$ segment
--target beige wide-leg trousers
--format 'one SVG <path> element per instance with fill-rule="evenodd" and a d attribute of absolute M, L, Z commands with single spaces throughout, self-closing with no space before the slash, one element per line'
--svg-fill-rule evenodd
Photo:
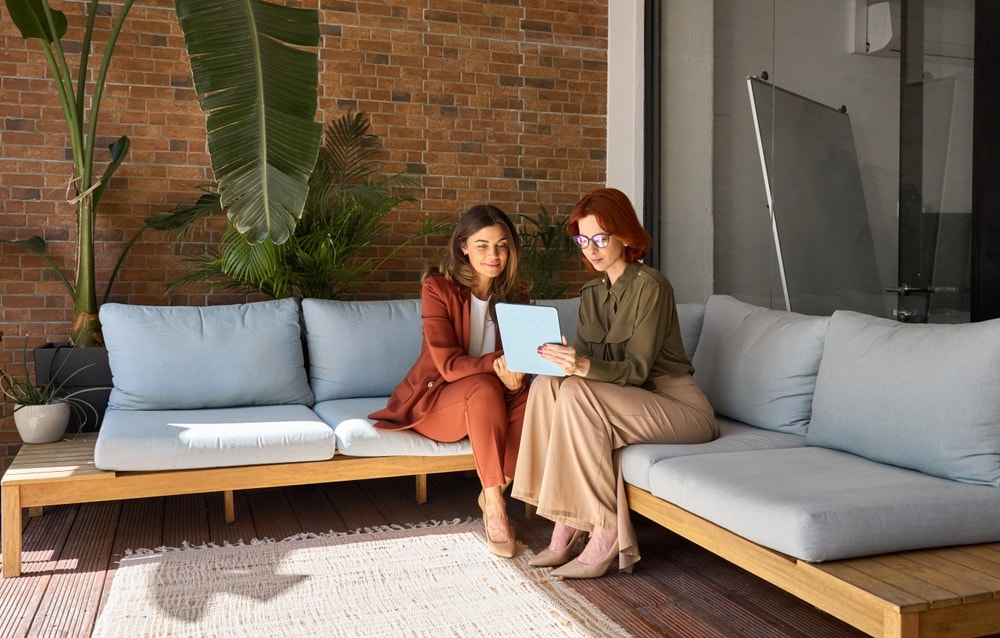
<path fill-rule="evenodd" d="M 622 478 L 619 450 L 627 445 L 641 443 L 699 443 L 711 441 L 720 434 L 712 406 L 692 378 L 687 375 L 682 377 L 661 376 L 651 380 L 642 388 L 587 380 L 576 376 L 562 377 L 540 376 L 534 379 L 529 392 L 516 473 L 512 493 L 513 497 L 536 506 L 538 515 L 580 530 L 591 531 L 594 526 L 606 528 L 617 527 L 619 535 L 619 569 L 627 569 L 640 558 Z"/>

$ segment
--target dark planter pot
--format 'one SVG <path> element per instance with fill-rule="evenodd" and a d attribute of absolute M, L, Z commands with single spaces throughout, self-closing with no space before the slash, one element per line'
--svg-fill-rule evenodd
<path fill-rule="evenodd" d="M 77 410 L 73 410 L 67 432 L 74 433 L 81 430 L 87 432 L 97 431 L 107 405 L 112 385 L 112 377 L 106 348 L 100 347 L 87 347 L 75 348 L 67 343 L 48 343 L 34 349 L 35 379 L 37 384 L 47 383 L 55 374 L 57 383 L 69 378 L 69 383 L 62 389 L 65 394 L 82 391 L 77 397 L 89 403 L 94 409 L 95 414 L 88 410 L 83 415 Z M 75 374 L 73 372 L 86 368 Z"/>

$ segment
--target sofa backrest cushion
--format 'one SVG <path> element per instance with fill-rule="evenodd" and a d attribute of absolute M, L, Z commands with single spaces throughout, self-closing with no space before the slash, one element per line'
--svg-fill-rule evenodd
<path fill-rule="evenodd" d="M 421 303 L 419 299 L 376 301 L 350 301 L 303 299 L 302 307 L 309 361 L 309 380 L 317 401 L 351 398 L 389 396 L 416 360 L 420 351 L 422 339 Z"/>
<path fill-rule="evenodd" d="M 709 399 L 717 414 L 758 427 L 796 434 L 805 434 L 809 425 L 814 387 L 822 353 L 828 318 L 769 309 L 752 305 L 724 295 L 712 295 L 706 303 L 702 328 L 692 363 L 695 369 L 694 377 Z"/>
<path fill-rule="evenodd" d="M 807 444 L 837 449 L 875 460 L 953 480 L 1000 487 L 1000 319 L 968 324 L 908 324 L 848 311 L 836 311 L 831 319 L 815 391 L 812 423 L 807 435 Z"/>
<path fill-rule="evenodd" d="M 419 355 L 422 339 L 421 303 L 419 299 L 378 301 L 351 301 L 304 299 L 302 305 L 309 364 L 309 380 L 317 402 L 338 399 L 389 396 Z M 679 320 L 686 349 L 691 357 L 697 343 L 704 313 L 704 304 L 678 304 Z M 557 309 L 562 330 L 571 344 L 575 338 L 579 308 L 579 297 L 565 299 L 535 300 L 539 304 L 552 306 Z"/>
<path fill-rule="evenodd" d="M 101 305 L 100 316 L 114 385 L 109 398 L 109 407 L 132 410 L 170 410 L 290 404 L 312 405 L 313 399 L 305 368 L 298 304 L 293 298 L 244 304 L 203 307 L 130 305 L 111 303 Z"/>
<path fill-rule="evenodd" d="M 695 353 L 699 343 L 705 315 L 705 304 L 697 303 L 677 303 L 678 321 L 680 325 L 682 339 L 685 351 L 689 359 L 693 359 Z"/>

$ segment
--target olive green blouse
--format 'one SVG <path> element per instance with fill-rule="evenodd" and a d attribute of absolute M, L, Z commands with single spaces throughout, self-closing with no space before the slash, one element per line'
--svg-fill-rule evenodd
<path fill-rule="evenodd" d="M 582 287 L 578 327 L 574 344 L 577 353 L 590 359 L 590 368 L 585 378 L 623 385 L 643 386 L 649 379 L 662 375 L 677 377 L 693 373 L 693 368 L 684 350 L 672 286 L 662 272 L 637 262 L 627 265 L 625 272 L 609 288 L 607 276 L 590 281 Z"/>

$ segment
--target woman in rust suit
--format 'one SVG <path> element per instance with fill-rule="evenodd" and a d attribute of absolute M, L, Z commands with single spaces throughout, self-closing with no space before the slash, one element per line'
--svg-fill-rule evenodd
<path fill-rule="evenodd" d="M 712 406 L 692 378 L 693 369 L 683 348 L 673 290 L 663 273 L 639 262 L 651 243 L 626 195 L 617 189 L 601 188 L 579 200 L 569 216 L 568 226 L 589 268 L 603 275 L 582 287 L 578 327 L 574 344 L 547 344 L 539 347 L 540 356 L 557 364 L 567 377 L 539 376 L 532 382 L 526 412 L 519 467 L 512 496 L 537 506 L 538 514 L 555 522 L 549 546 L 530 561 L 530 565 L 558 567 L 551 574 L 563 578 L 589 578 L 602 576 L 617 556 L 621 570 L 629 571 L 639 556 L 625 493 L 618 450 L 634 443 L 702 443 L 719 436 Z M 589 533 L 590 539 L 578 557 L 571 560 L 573 547 Z"/>
<path fill-rule="evenodd" d="M 513 527 L 509 524 L 503 494 L 514 475 L 529 382 L 523 374 L 508 371 L 501 349 L 494 308 L 496 302 L 527 302 L 529 289 L 518 273 L 518 233 L 506 213 L 491 205 L 477 205 L 465 212 L 454 229 L 443 263 L 425 273 L 422 280 L 422 320 L 423 340 L 420 355 L 404 379 L 397 385 L 385 408 L 369 415 L 379 429 L 410 429 L 439 442 L 454 442 L 468 436 L 483 489 L 479 497 L 490 552 L 512 558 L 516 549 Z"/>

